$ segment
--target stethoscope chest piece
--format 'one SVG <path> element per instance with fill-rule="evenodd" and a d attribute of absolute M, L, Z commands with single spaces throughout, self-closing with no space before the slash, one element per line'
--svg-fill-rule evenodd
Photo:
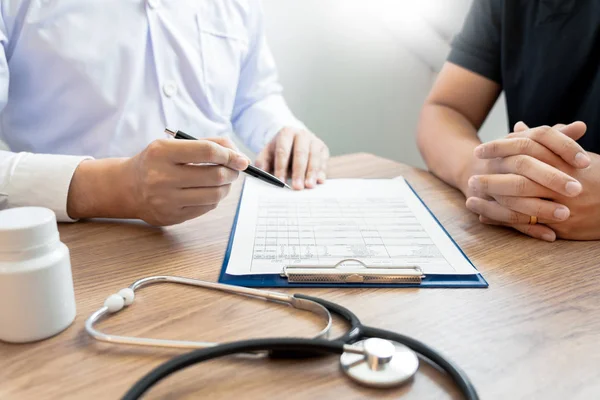
<path fill-rule="evenodd" d="M 416 374 L 419 365 L 419 361 L 414 351 L 403 345 L 395 342 L 377 338 L 370 338 L 368 339 L 356 342 L 353 346 L 362 347 L 364 351 L 360 354 L 355 352 L 344 352 L 340 358 L 340 364 L 343 371 L 356 382 L 370 387 L 387 388 L 401 385 L 409 380 Z"/>

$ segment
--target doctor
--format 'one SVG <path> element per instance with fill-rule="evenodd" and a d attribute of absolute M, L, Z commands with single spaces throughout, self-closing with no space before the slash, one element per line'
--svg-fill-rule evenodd
<path fill-rule="evenodd" d="M 274 62 L 265 39 L 263 16 L 259 0 L 87 0 L 10 0 L 3 2 L 0 12 L 0 138 L 13 151 L 0 151 L 0 208 L 35 205 L 53 209 L 61 222 L 93 217 L 138 218 L 155 225 L 170 225 L 196 217 L 213 209 L 227 194 L 239 171 L 247 167 L 249 159 L 237 151 L 227 135 L 234 131 L 252 151 L 259 153 L 256 164 L 283 179 L 291 177 L 294 189 L 311 188 L 324 181 L 329 152 L 325 144 L 296 119 L 284 101 Z M 167 140 L 163 132 L 167 125 L 209 140 L 191 141 Z M 220 166 L 194 165 L 201 163 L 214 163 Z"/>

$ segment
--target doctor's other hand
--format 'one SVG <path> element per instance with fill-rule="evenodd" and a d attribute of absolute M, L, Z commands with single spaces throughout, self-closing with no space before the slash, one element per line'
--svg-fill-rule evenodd
<path fill-rule="evenodd" d="M 247 168 L 250 162 L 246 156 L 238 152 L 230 139 L 215 138 L 195 141 L 159 139 L 153 142 L 136 156 L 126 159 L 104 159 L 83 161 L 75 171 L 68 194 L 67 211 L 71 218 L 91 218 L 96 217 L 141 219 L 152 225 L 165 226 L 176 224 L 199 216 L 213 210 L 230 191 L 231 183 L 237 179 L 239 172 Z"/>
<path fill-rule="evenodd" d="M 329 149 L 321 139 L 309 131 L 290 128 L 284 128 L 278 133 L 258 156 L 255 162 L 256 166 L 271 173 L 281 180 L 291 178 L 293 189 L 300 190 L 306 188 L 314 188 L 318 184 L 324 183 L 326 179 L 327 164 L 329 159 Z"/>
<path fill-rule="evenodd" d="M 558 196 L 565 198 L 577 197 L 583 190 L 581 182 L 568 173 L 589 167 L 591 161 L 590 156 L 574 141 L 585 134 L 585 124 L 578 122 L 568 125 L 545 126 L 529 129 L 524 123 L 516 123 L 515 132 L 502 139 L 496 140 L 479 146 L 475 149 L 476 171 L 467 180 L 468 187 L 463 191 L 467 197 L 467 208 L 480 215 L 480 220 L 486 223 L 510 226 L 530 236 L 549 241 L 556 240 L 556 233 L 543 223 L 567 221 L 571 212 L 563 203 L 550 200 Z M 530 216 L 536 216 L 541 224 L 529 226 Z"/>

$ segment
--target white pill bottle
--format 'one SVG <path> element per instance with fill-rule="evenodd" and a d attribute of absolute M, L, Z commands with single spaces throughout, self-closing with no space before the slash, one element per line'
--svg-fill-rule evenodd
<path fill-rule="evenodd" d="M 69 251 L 65 244 L 60 241 L 55 214 L 49 209 L 38 207 L 23 207 L 0 211 L 0 341 L 20 343 L 42 340 L 58 334 L 72 324 L 76 314 L 76 310 Z"/>

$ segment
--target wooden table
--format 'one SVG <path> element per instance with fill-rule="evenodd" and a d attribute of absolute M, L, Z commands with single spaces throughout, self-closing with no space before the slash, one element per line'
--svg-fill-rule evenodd
<path fill-rule="evenodd" d="M 426 172 L 366 154 L 355 154 L 332 159 L 330 173 L 334 177 L 384 177 L 405 176 L 489 282 L 489 289 L 301 289 L 305 293 L 319 296 L 338 302 L 354 311 L 365 323 L 411 335 L 437 348 L 461 366 L 473 381 L 483 399 L 600 399 L 600 242 L 571 242 L 543 243 L 505 229 L 484 226 L 464 208 L 463 197 Z M 40 343 L 21 345 L 0 344 L 0 399 L 117 399 L 141 376 L 181 351 L 115 346 L 95 342 L 84 331 L 84 320 L 101 305 L 106 297 L 143 276 L 169 274 L 217 281 L 241 185 L 237 184 L 228 199 L 216 210 L 196 220 L 164 230 L 136 222 L 93 221 L 60 226 L 61 237 L 71 250 L 78 313 L 74 324 L 62 334 Z M 386 391 L 366 389 L 349 382 L 338 370 L 337 358 L 306 361 L 260 361 L 229 358 L 190 368 L 159 384 L 146 398 L 275 399 L 353 399 L 376 398 L 438 399 L 459 397 L 447 379 L 431 367 L 423 366 L 412 383 L 401 389 Z M 319 322 L 280 305 L 273 307 L 264 302 L 179 286 L 161 285 L 140 291 L 133 307 L 100 324 L 103 329 L 114 333 L 177 339 L 224 341 L 253 337 L 311 334 Z"/>

